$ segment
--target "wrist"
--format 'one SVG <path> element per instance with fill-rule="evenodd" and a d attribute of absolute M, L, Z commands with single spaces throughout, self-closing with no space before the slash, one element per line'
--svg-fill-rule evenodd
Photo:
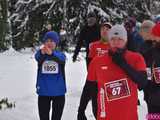
<path fill-rule="evenodd" d="M 126 62 L 121 62 L 119 65 L 120 67 L 125 69 L 126 67 L 127 69 L 128 65 Z"/>
<path fill-rule="evenodd" d="M 40 53 L 40 55 L 45 55 L 45 53 L 41 48 Z"/>

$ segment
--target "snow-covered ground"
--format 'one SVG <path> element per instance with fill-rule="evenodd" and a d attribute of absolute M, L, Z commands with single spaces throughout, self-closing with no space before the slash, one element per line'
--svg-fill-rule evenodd
<path fill-rule="evenodd" d="M 16 106 L 15 108 L 11 109 L 4 109 L 0 111 L 0 120 L 38 120 L 37 101 L 37 96 L 35 92 L 36 74 L 36 70 L 37 68 L 33 53 L 27 51 L 20 53 L 16 52 L 12 49 L 10 49 L 10 50 L 3 53 L 0 53 L 0 99 L 6 97 L 8 97 L 10 102 L 15 102 Z M 66 96 L 66 101 L 65 108 L 63 114 L 62 120 L 76 120 L 77 111 L 79 103 L 81 93 L 85 80 L 86 75 L 86 71 L 85 62 L 83 58 L 83 54 L 80 54 L 81 61 L 73 63 L 71 59 L 72 54 L 66 54 L 67 56 L 66 72 L 67 82 L 67 88 L 68 90 Z M 141 105 L 138 110 L 139 116 L 139 120 L 145 120 L 145 117 L 147 113 L 147 110 L 145 102 L 143 100 L 143 93 L 141 92 L 140 91 L 139 96 L 141 103 Z M 94 118 L 91 112 L 91 105 L 89 104 L 86 112 L 88 119 L 89 120 L 94 120 Z"/>

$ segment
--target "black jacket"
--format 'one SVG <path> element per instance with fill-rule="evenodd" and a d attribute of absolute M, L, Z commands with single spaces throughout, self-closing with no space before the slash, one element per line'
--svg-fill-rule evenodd
<path fill-rule="evenodd" d="M 74 55 L 73 55 L 76 59 L 78 55 L 82 46 L 85 46 L 86 50 L 86 57 L 88 57 L 89 49 L 89 44 L 92 42 L 96 41 L 100 39 L 100 29 L 99 25 L 95 24 L 95 25 L 91 27 L 87 26 L 84 27 L 81 31 L 79 36 L 78 41 L 76 45 L 76 47 L 74 51 Z"/>
<path fill-rule="evenodd" d="M 138 52 L 140 51 L 140 47 L 144 42 L 144 41 L 140 34 L 136 31 L 135 31 L 131 33 L 127 33 L 128 36 L 127 49 L 131 51 Z"/>
<path fill-rule="evenodd" d="M 148 76 L 148 79 L 152 80 L 155 84 L 159 85 L 159 88 L 160 88 L 160 85 L 155 82 L 155 78 L 153 72 L 153 68 L 155 68 L 160 67 L 160 47 L 156 47 L 151 41 L 148 41 L 144 43 L 141 48 L 141 52 L 144 57 L 148 70 L 152 73 Z M 160 89 L 159 89 L 155 88 L 151 89 L 153 90 L 147 89 L 145 89 L 144 92 L 144 98 L 148 104 L 159 106 L 160 106 Z"/>

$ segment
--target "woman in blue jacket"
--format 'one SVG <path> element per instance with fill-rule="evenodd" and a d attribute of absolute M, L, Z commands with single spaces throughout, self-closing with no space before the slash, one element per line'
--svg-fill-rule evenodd
<path fill-rule="evenodd" d="M 61 117 L 63 112 L 65 101 L 66 86 L 65 81 L 65 69 L 64 71 L 66 57 L 65 56 L 62 52 L 56 50 L 56 47 L 59 42 L 59 37 L 57 33 L 52 31 L 45 33 L 45 35 L 43 41 L 43 47 L 36 53 L 35 58 L 38 64 L 38 68 L 37 79 L 36 87 L 38 96 L 38 104 L 39 114 L 40 120 L 49 120 L 49 113 L 52 105 L 52 116 L 51 120 L 61 120 Z"/>

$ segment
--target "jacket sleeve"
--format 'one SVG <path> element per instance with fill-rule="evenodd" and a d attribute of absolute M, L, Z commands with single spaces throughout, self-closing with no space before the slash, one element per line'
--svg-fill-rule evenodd
<path fill-rule="evenodd" d="M 44 61 L 46 57 L 46 55 L 44 55 L 40 52 L 42 51 L 41 50 L 37 51 L 37 53 L 35 54 L 35 58 L 38 63 L 38 64 L 42 64 L 43 60 Z"/>
<path fill-rule="evenodd" d="M 144 89 L 147 85 L 148 83 L 145 71 L 138 71 L 136 70 L 128 64 L 124 65 L 122 68 L 125 72 L 126 70 L 126 72 L 130 77 L 132 81 L 133 79 L 133 82 L 137 83 L 139 87 L 139 89 Z"/>
<path fill-rule="evenodd" d="M 147 75 L 145 71 L 137 71 L 134 69 L 129 65 L 125 65 L 124 67 L 123 65 L 123 68 L 128 74 L 134 82 L 138 84 L 139 89 L 142 90 L 143 89 L 149 91 L 147 90 L 151 91 L 155 91 L 160 90 L 160 86 L 157 84 L 156 84 L 152 81 L 147 79 Z"/>
<path fill-rule="evenodd" d="M 84 40 L 84 29 L 82 29 L 78 38 L 78 41 L 75 48 L 73 57 L 76 59 L 80 51 L 82 46 L 83 46 Z"/>
<path fill-rule="evenodd" d="M 148 80 L 147 82 L 146 73 L 146 65 L 144 60 L 142 56 L 140 54 L 138 55 L 137 55 L 134 67 L 129 64 L 124 60 L 123 61 L 120 65 L 119 63 L 119 65 L 128 75 L 131 79 L 131 80 L 137 84 L 138 84 L 139 88 L 142 89 L 146 87 Z"/>
<path fill-rule="evenodd" d="M 62 53 L 54 51 L 51 56 L 51 59 L 55 61 L 60 64 L 65 64 L 66 58 L 66 56 Z"/>

